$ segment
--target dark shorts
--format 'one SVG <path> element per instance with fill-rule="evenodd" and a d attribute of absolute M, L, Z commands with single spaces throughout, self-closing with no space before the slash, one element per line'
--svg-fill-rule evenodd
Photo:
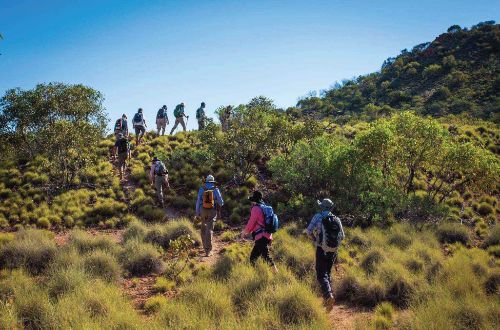
<path fill-rule="evenodd" d="M 128 153 L 126 152 L 124 153 L 118 153 L 118 167 L 124 167 L 125 165 L 126 159 L 127 161 Z"/>
<path fill-rule="evenodd" d="M 145 134 L 145 127 L 143 126 L 136 126 L 134 127 L 135 131 L 135 134 L 138 135 L 140 134 L 143 135 Z"/>

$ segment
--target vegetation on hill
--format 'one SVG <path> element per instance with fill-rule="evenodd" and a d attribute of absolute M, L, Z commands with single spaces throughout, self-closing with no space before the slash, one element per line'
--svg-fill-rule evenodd
<path fill-rule="evenodd" d="M 7 91 L 0 104 L 0 260 L 0 328 L 249 328 L 328 328 L 332 325 L 322 307 L 313 270 L 314 248 L 301 233 L 316 210 L 316 199 L 331 197 L 348 233 L 339 255 L 339 272 L 335 271 L 335 291 L 337 302 L 369 310 L 371 317 L 357 324 L 360 328 L 404 328 L 413 329 L 444 328 L 495 329 L 500 325 L 498 303 L 500 243 L 499 211 L 500 169 L 499 132 L 494 115 L 496 107 L 497 25 L 486 23 L 467 30 L 455 26 L 431 44 L 422 45 L 387 62 L 381 72 L 361 78 L 327 92 L 322 98 L 311 97 L 298 103 L 301 111 L 276 109 L 272 101 L 262 96 L 234 108 L 227 130 L 212 122 L 203 131 L 161 136 L 148 132 L 140 145 L 132 144 L 132 159 L 128 161 L 125 181 L 118 180 L 110 153 L 115 136 L 103 137 L 106 121 L 100 93 L 82 85 L 46 84 L 27 91 L 16 89 Z M 281 273 L 274 275 L 264 263 L 253 267 L 247 262 L 250 245 L 236 240 L 237 232 L 226 227 L 240 227 L 247 220 L 250 205 L 247 198 L 255 188 L 264 192 L 266 202 L 273 206 L 284 226 L 276 235 L 272 250 Z M 208 173 L 214 175 L 226 203 L 215 230 L 224 231 L 219 240 L 228 245 L 210 268 L 192 258 L 200 241 L 197 224 L 191 220 L 199 187 Z M 156 205 L 155 192 L 148 175 L 154 155 L 164 161 L 168 169 L 171 188 L 165 191 L 168 212 Z M 123 293 L 123 282 L 138 283 L 145 278 L 152 281 L 150 295 L 138 311 Z M 457 99 L 474 103 L 464 111 L 474 116 L 424 116 L 449 114 Z M 468 75 L 462 84 L 445 86 L 450 91 L 439 101 L 434 96 L 452 77 Z M 350 121 L 332 121 L 302 117 L 308 113 L 349 117 Z M 96 233 L 100 229 L 120 229 L 118 241 Z M 68 231 L 66 240 L 54 239 L 53 231 Z M 398 92 L 412 97 L 392 100 Z M 439 111 L 428 112 L 437 101 Z M 184 218 L 171 219 L 172 212 Z"/>
<path fill-rule="evenodd" d="M 500 79 L 498 75 L 500 65 L 498 53 L 500 46 L 500 25 L 488 21 L 476 25 L 469 29 L 454 25 L 431 42 L 422 43 L 409 50 L 404 49 L 398 56 L 389 58 L 384 62 L 380 71 L 337 83 L 333 88 L 323 91 L 320 98 L 313 94 L 300 100 L 295 108 L 287 109 L 293 116 L 312 115 L 319 117 L 332 117 L 342 121 L 354 117 L 365 119 L 372 119 L 388 115 L 402 109 L 412 109 L 421 114 L 436 116 L 465 114 L 499 123 L 500 103 Z"/>

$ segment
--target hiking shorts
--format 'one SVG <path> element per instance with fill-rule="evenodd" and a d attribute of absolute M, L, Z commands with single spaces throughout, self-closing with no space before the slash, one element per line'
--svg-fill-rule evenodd
<path fill-rule="evenodd" d="M 156 120 L 157 130 L 163 129 L 164 130 L 167 124 L 166 118 L 157 118 Z"/>
<path fill-rule="evenodd" d="M 140 135 L 138 134 L 144 135 L 146 130 L 144 126 L 134 126 L 135 132 L 136 135 Z"/>

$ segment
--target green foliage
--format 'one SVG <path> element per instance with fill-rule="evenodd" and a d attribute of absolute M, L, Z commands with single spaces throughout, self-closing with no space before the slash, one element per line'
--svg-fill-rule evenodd
<path fill-rule="evenodd" d="M 59 83 L 37 85 L 35 89 L 31 90 L 12 89 L 7 91 L 1 101 L 0 134 L 4 148 L 8 148 L 16 159 L 23 161 L 29 161 L 40 155 L 46 157 L 48 166 L 43 169 L 50 174 L 51 180 L 57 186 L 67 187 L 73 183 L 78 173 L 95 161 L 94 149 L 103 135 L 106 127 L 107 120 L 102 104 L 103 98 L 100 93 L 88 87 L 81 85 L 66 85 Z"/>
<path fill-rule="evenodd" d="M 141 276 L 155 273 L 159 273 L 164 270 L 164 265 L 161 260 L 159 251 L 152 245 L 135 241 L 130 241 L 124 246 L 124 250 L 120 256 L 121 261 L 125 270 L 129 273 L 130 276 Z"/>
<path fill-rule="evenodd" d="M 467 245 L 470 239 L 469 233 L 466 227 L 462 225 L 458 224 L 449 223 L 445 223 L 440 225 L 437 229 L 436 233 L 438 238 L 441 243 L 454 243 L 458 242 Z"/>
<path fill-rule="evenodd" d="M 24 230 L 17 233 L 12 241 L 6 243 L 0 246 L 0 267 L 9 269 L 22 268 L 33 274 L 38 274 L 44 270 L 54 257 L 56 250 L 55 244 L 46 232 L 31 230 Z"/>
<path fill-rule="evenodd" d="M 119 277 L 121 272 L 121 268 L 115 258 L 102 250 L 98 250 L 93 252 L 84 258 L 83 262 L 85 270 L 89 275 L 96 278 L 100 278 L 106 281 L 111 282 L 116 281 Z"/>

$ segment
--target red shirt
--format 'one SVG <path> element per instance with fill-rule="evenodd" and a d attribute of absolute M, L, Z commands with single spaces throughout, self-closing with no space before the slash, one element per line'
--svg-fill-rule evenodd
<path fill-rule="evenodd" d="M 251 233 L 261 228 L 265 228 L 265 223 L 264 214 L 261 208 L 257 205 L 256 205 L 252 207 L 250 217 L 248 222 L 245 228 L 245 232 Z M 261 232 L 254 237 L 254 240 L 258 240 L 263 237 L 265 237 L 270 240 L 272 240 L 272 234 L 270 234 L 266 232 Z"/>

